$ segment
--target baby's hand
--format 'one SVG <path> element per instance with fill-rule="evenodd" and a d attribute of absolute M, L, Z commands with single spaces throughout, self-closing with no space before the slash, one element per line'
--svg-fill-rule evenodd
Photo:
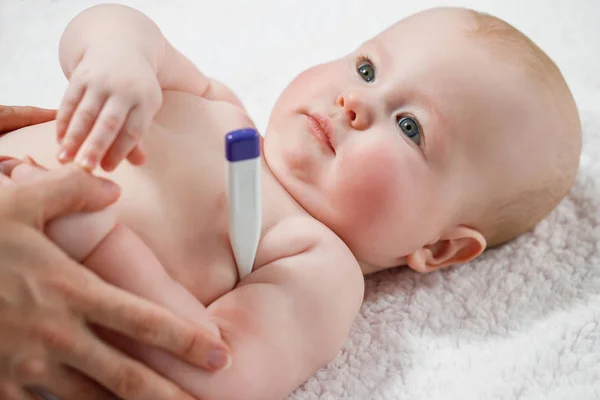
<path fill-rule="evenodd" d="M 149 62 L 135 49 L 112 45 L 108 48 L 99 47 L 89 48 L 71 74 L 68 87 L 57 115 L 57 138 L 60 144 L 58 159 L 63 163 L 73 160 L 90 172 L 100 163 L 101 167 L 107 171 L 114 170 L 125 157 L 134 165 L 141 165 L 145 160 L 145 155 L 140 146 L 139 141 L 144 132 L 148 129 L 155 114 L 162 104 L 162 93 L 156 74 Z"/>

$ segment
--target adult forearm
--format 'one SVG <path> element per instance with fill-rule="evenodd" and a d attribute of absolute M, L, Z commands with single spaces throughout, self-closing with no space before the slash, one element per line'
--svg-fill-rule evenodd
<path fill-rule="evenodd" d="M 0 105 L 0 135 L 15 130 L 28 126 L 47 122 L 56 118 L 56 110 L 47 109 L 28 106 L 6 106 Z"/>

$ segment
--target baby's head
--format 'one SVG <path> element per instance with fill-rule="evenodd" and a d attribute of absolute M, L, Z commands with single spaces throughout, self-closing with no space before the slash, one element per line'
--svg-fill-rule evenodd
<path fill-rule="evenodd" d="M 266 134 L 265 159 L 280 182 L 307 211 L 335 231 L 350 247 L 366 272 L 406 264 L 417 271 L 426 272 L 472 260 L 488 248 L 504 243 L 529 230 L 555 208 L 569 191 L 575 179 L 581 147 L 580 123 L 574 100 L 557 66 L 533 43 L 513 27 L 496 18 L 465 9 L 441 8 L 419 13 L 401 21 L 359 47 L 354 54 L 304 71 L 285 89 L 275 105 Z"/>

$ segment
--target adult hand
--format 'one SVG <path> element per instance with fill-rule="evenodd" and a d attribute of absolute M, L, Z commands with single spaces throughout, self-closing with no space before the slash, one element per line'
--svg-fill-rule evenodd
<path fill-rule="evenodd" d="M 0 105 L 0 134 L 1 134 L 28 126 L 47 122 L 55 119 L 57 111 L 53 110 L 27 106 L 6 106 Z"/>
<path fill-rule="evenodd" d="M 70 259 L 41 233 L 46 222 L 57 217 L 83 211 L 97 211 L 114 202 L 119 195 L 119 189 L 114 184 L 86 173 L 71 163 L 28 182 L 13 182 L 0 173 L 0 224 L 0 399 L 31 399 L 24 388 L 44 388 L 64 400 L 107 398 L 105 388 L 124 400 L 192 400 L 191 396 L 144 365 L 126 356 L 96 337 L 87 324 L 94 324 L 173 353 L 194 364 L 208 369 L 207 356 L 211 349 L 228 350 L 223 342 L 156 305 L 107 284 L 86 268 Z M 11 168 L 11 161 L 0 160 L 0 169 Z"/>

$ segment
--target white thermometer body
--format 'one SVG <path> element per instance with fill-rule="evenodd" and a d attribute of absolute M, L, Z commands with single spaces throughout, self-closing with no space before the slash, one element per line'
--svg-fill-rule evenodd
<path fill-rule="evenodd" d="M 255 129 L 242 129 L 230 132 L 226 136 L 226 156 L 228 163 L 227 189 L 229 226 L 229 236 L 237 266 L 240 281 L 252 271 L 260 236 L 261 224 L 261 197 L 260 166 L 261 162 L 260 155 L 260 137 Z"/>

